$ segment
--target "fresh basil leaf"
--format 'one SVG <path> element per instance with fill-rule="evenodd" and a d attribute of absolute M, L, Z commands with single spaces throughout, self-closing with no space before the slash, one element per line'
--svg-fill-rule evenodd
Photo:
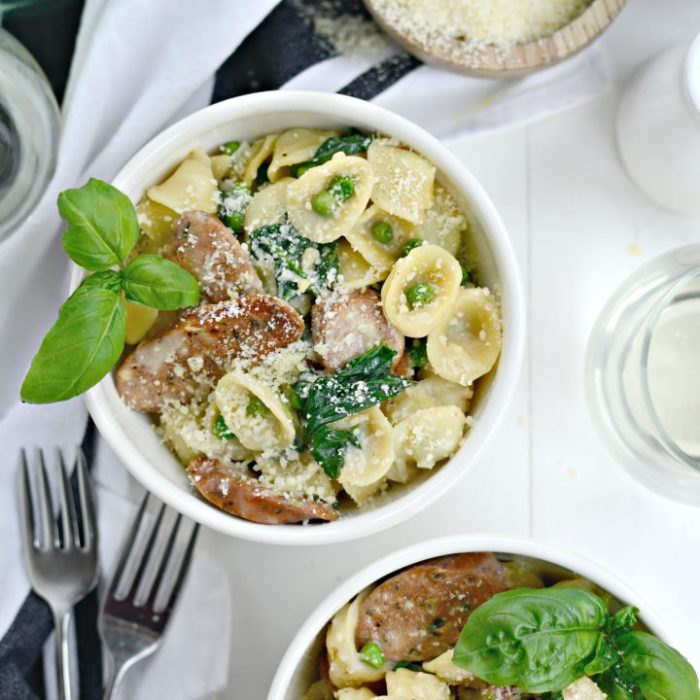
<path fill-rule="evenodd" d="M 633 606 L 626 606 L 619 610 L 609 621 L 607 627 L 607 632 L 614 634 L 630 631 L 636 623 L 640 610 Z"/>
<path fill-rule="evenodd" d="M 516 686 L 528 692 L 536 693 L 561 690 L 583 676 L 585 667 L 595 657 L 608 615 L 607 607 L 599 597 L 583 589 L 565 588 L 527 589 L 521 588 L 497 594 L 473 611 L 463 629 L 455 649 L 453 659 L 456 664 L 468 670 L 478 677 L 496 686 Z"/>
<path fill-rule="evenodd" d="M 590 676 L 596 675 L 604 672 L 609 669 L 619 660 L 619 656 L 615 648 L 610 642 L 605 635 L 601 635 L 593 657 L 585 666 L 583 675 Z"/>
<path fill-rule="evenodd" d="M 301 418 L 305 428 L 305 441 L 309 440 L 312 434 L 322 426 L 376 405 L 396 395 L 411 385 L 412 381 L 389 374 L 395 351 L 382 344 L 353 360 L 334 375 L 322 376 L 310 385 L 302 410 Z"/>
<path fill-rule="evenodd" d="M 188 272 L 173 262 L 156 255 L 140 255 L 122 273 L 122 286 L 128 299 L 157 309 L 168 310 L 173 310 L 196 305 L 200 298 L 200 287 L 196 279 Z"/>
<path fill-rule="evenodd" d="M 88 286 L 77 290 L 60 308 L 58 319 L 44 339 L 32 363 L 21 389 L 22 401 L 34 403 L 47 403 L 66 400 L 78 395 L 90 388 L 106 375 L 114 365 L 123 351 L 125 334 L 126 312 L 119 295 L 106 289 Z"/>
<path fill-rule="evenodd" d="M 347 451 L 350 446 L 361 448 L 360 441 L 351 430 L 333 429 L 323 425 L 313 436 L 311 440 L 311 452 L 314 458 L 330 478 L 338 478 L 343 467 Z"/>
<path fill-rule="evenodd" d="M 87 270 L 96 271 L 106 270 L 124 263 L 139 236 L 139 227 L 136 211 L 132 203 L 126 195 L 107 183 L 96 179 L 91 179 L 83 187 L 64 191 L 58 196 L 58 207 L 61 216 L 69 225 L 63 237 L 63 247 L 67 255 L 75 262 Z"/>
<path fill-rule="evenodd" d="M 90 275 L 83 280 L 79 288 L 80 289 L 92 288 L 93 287 L 104 289 L 117 293 L 121 292 L 121 277 L 119 273 L 112 270 L 104 270 L 106 271 L 97 272 Z"/>
<path fill-rule="evenodd" d="M 646 632 L 632 631 L 618 637 L 615 642 L 623 661 L 624 667 L 644 700 L 700 700 L 700 690 L 697 674 L 687 660 L 677 651 L 658 638 Z"/>
<path fill-rule="evenodd" d="M 298 177 L 302 175 L 311 168 L 315 167 L 324 163 L 331 159 L 337 153 L 343 153 L 347 155 L 355 155 L 361 153 L 366 152 L 372 141 L 372 136 L 362 134 L 358 132 L 352 132 L 338 137 L 330 137 L 320 145 L 312 158 L 307 161 L 293 165 L 290 170 L 293 177 Z"/>

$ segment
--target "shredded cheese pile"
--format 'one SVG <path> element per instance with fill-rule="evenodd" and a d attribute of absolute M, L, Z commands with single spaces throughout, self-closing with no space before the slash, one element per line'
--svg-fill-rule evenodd
<path fill-rule="evenodd" d="M 489 45 L 504 51 L 514 45 L 540 39 L 550 35 L 573 20 L 585 10 L 592 0 L 374 0 L 374 4 L 389 23 L 402 33 L 429 48 L 437 46 L 447 48 L 455 41 L 459 41 L 465 50 L 476 53 Z"/>

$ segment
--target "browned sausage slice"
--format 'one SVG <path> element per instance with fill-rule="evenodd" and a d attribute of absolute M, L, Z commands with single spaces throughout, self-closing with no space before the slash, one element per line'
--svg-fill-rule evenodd
<path fill-rule="evenodd" d="M 420 661 L 431 660 L 456 644 L 461 630 L 471 611 L 497 593 L 508 588 L 507 571 L 491 553 L 468 553 L 437 558 L 412 567 L 389 578 L 372 591 L 360 607 L 356 637 L 359 649 L 367 642 L 375 642 L 380 645 L 388 661 Z"/>
<path fill-rule="evenodd" d="M 190 463 L 187 470 L 194 486 L 204 498 L 220 509 L 250 521 L 266 524 L 289 524 L 315 520 L 330 521 L 337 519 L 337 513 L 331 506 L 325 503 L 308 499 L 297 499 L 263 485 L 255 479 L 226 468 L 220 461 L 201 456 L 193 459 Z"/>
<path fill-rule="evenodd" d="M 389 322 L 383 314 L 379 294 L 369 290 L 364 292 L 353 292 L 346 296 L 317 300 L 312 310 L 312 335 L 315 348 L 326 368 L 334 372 L 344 366 L 347 362 L 371 349 L 381 343 L 386 344 L 397 352 L 392 367 L 394 371 L 400 363 L 404 352 L 404 337 Z"/>
<path fill-rule="evenodd" d="M 262 284 L 248 254 L 232 233 L 217 217 L 201 211 L 191 211 L 185 213 L 175 222 L 171 239 L 162 252 L 168 258 L 191 273 L 200 283 L 203 294 L 209 302 L 220 302 L 234 297 L 240 293 L 263 292 Z"/>
<path fill-rule="evenodd" d="M 159 412 L 167 398 L 187 403 L 224 375 L 235 359 L 254 361 L 299 339 L 304 329 L 303 320 L 291 306 L 278 298 L 266 295 L 246 295 L 234 300 L 194 308 L 187 311 L 175 321 L 158 333 L 142 341 L 123 361 L 116 373 L 117 391 L 128 406 L 140 411 Z"/>

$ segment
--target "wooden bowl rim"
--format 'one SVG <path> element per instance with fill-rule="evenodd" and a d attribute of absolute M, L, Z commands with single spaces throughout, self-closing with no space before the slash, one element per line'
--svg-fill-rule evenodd
<path fill-rule="evenodd" d="M 447 48 L 434 45 L 429 46 L 413 37 L 398 30 L 393 24 L 389 23 L 378 8 L 376 0 L 363 0 L 368 10 L 378 24 L 399 46 L 426 63 L 438 65 L 467 75 L 479 77 L 502 78 L 521 76 L 553 65 L 573 55 L 590 44 L 609 26 L 626 4 L 628 0 L 593 0 L 585 10 L 572 21 L 549 36 L 533 41 L 515 45 L 504 54 L 495 46 L 486 46 L 478 60 L 470 59 L 463 53 L 463 42 L 454 39 Z"/>

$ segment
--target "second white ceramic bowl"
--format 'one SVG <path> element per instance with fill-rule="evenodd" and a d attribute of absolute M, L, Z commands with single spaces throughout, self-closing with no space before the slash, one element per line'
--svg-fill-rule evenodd
<path fill-rule="evenodd" d="M 583 557 L 568 551 L 529 540 L 501 537 L 460 535 L 426 541 L 401 550 L 371 564 L 334 590 L 312 613 L 294 638 L 281 661 L 271 686 L 267 700 L 298 700 L 303 696 L 315 673 L 317 658 L 323 644 L 323 632 L 335 613 L 367 586 L 404 568 L 434 557 L 467 552 L 490 552 L 521 556 L 538 560 L 541 572 L 551 576 L 565 578 L 572 573 L 582 576 L 596 584 L 622 603 L 636 606 L 641 612 L 640 618 L 650 631 L 671 645 L 675 645 L 659 618 L 635 592 L 609 572 Z"/>
<path fill-rule="evenodd" d="M 289 545 L 332 543 L 356 538 L 390 527 L 428 505 L 465 475 L 492 434 L 509 401 L 517 381 L 523 354 L 525 315 L 522 291 L 516 263 L 507 233 L 489 197 L 469 170 L 436 139 L 404 118 L 361 100 L 335 94 L 279 91 L 236 98 L 205 108 L 167 129 L 132 158 L 112 183 L 136 203 L 148 187 L 160 181 L 196 146 L 209 150 L 230 139 L 243 140 L 294 127 L 325 128 L 351 127 L 391 135 L 422 154 L 437 167 L 438 177 L 475 217 L 473 237 L 480 262 L 479 277 L 501 300 L 504 331 L 502 352 L 497 368 L 481 384 L 473 409 L 475 422 L 458 453 L 447 463 L 423 479 L 402 487 L 392 488 L 386 498 L 365 509 L 354 511 L 334 522 L 307 526 L 265 525 L 248 522 L 216 509 L 194 493 L 183 467 L 161 441 L 148 417 L 130 410 L 120 401 L 111 374 L 87 394 L 87 406 L 98 428 L 127 468 L 147 489 L 181 513 L 222 533 L 260 542 Z M 75 268 L 72 280 L 73 288 L 80 282 L 83 272 Z"/>

